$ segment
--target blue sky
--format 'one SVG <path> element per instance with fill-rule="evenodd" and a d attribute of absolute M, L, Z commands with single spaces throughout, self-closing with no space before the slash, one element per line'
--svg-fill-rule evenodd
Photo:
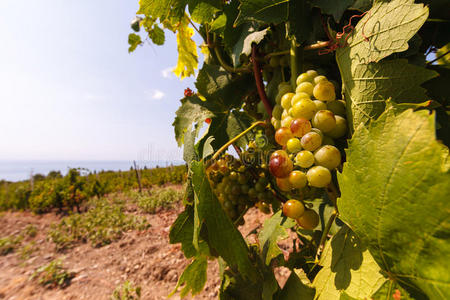
<path fill-rule="evenodd" d="M 0 4 L 0 160 L 40 159 L 45 160 L 172 160 L 181 158 L 181 151 L 175 142 L 172 123 L 185 87 L 193 87 L 193 78 L 181 81 L 169 71 L 175 66 L 177 57 L 175 35 L 166 32 L 166 42 L 164 46 L 147 45 L 140 47 L 132 54 L 128 54 L 127 36 L 131 31 L 129 24 L 138 8 L 138 0 L 94 0 L 63 1 L 45 0 L 24 1 L 2 0 Z"/>

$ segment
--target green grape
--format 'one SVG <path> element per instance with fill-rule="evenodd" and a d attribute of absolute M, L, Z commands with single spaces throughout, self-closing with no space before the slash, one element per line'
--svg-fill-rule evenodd
<path fill-rule="evenodd" d="M 346 119 L 342 117 L 337 115 L 338 116 L 335 116 L 336 121 L 336 125 L 335 128 L 328 132 L 327 135 L 329 135 L 331 137 L 336 139 L 344 136 L 347 132 L 347 123 Z"/>
<path fill-rule="evenodd" d="M 316 76 L 313 81 L 315 85 L 316 84 L 317 84 L 322 81 L 328 81 L 326 77 L 322 75 L 318 75 L 320 76 Z"/>
<path fill-rule="evenodd" d="M 338 116 L 345 117 L 346 115 L 346 106 L 344 101 L 342 100 L 334 100 L 336 101 L 331 101 L 327 103 L 328 110 L 329 110 L 335 114 L 336 115 L 340 115 Z"/>
<path fill-rule="evenodd" d="M 241 192 L 240 185 L 234 185 L 232 188 L 231 193 L 234 195 L 239 195 Z"/>
<path fill-rule="evenodd" d="M 286 177 L 282 178 L 276 178 L 276 182 L 277 186 L 281 191 L 288 192 L 292 189 L 292 187 L 289 181 L 289 177 Z"/>
<path fill-rule="evenodd" d="M 310 132 L 306 134 L 301 138 L 301 143 L 302 147 L 306 150 L 313 151 L 317 149 L 321 146 L 322 142 L 322 138 L 318 133 L 314 132 Z"/>
<path fill-rule="evenodd" d="M 227 210 L 232 209 L 233 207 L 233 205 L 231 201 L 229 200 L 225 200 L 223 203 L 223 207 Z"/>
<path fill-rule="evenodd" d="M 248 181 L 248 176 L 247 178 L 246 174 L 239 174 L 238 178 L 238 182 L 241 184 L 246 184 Z"/>
<path fill-rule="evenodd" d="M 269 181 L 266 177 L 261 177 L 263 176 L 259 177 L 258 182 L 259 183 L 265 187 L 268 185 Z"/>
<path fill-rule="evenodd" d="M 291 106 L 291 100 L 294 95 L 294 93 L 286 93 L 286 94 L 282 96 L 281 101 L 281 105 L 284 109 L 288 110 Z"/>
<path fill-rule="evenodd" d="M 299 225 L 303 228 L 307 230 L 312 230 L 318 226 L 320 219 L 319 215 L 313 210 L 311 209 L 306 209 L 301 217 L 296 220 Z"/>
<path fill-rule="evenodd" d="M 271 123 L 273 126 L 275 130 L 277 130 L 282 127 L 282 125 L 281 120 L 278 120 L 272 117 L 271 119 Z"/>
<path fill-rule="evenodd" d="M 290 82 L 283 82 L 278 85 L 278 93 L 282 94 L 283 95 L 290 92 L 293 92 L 292 86 L 291 86 Z"/>
<path fill-rule="evenodd" d="M 311 131 L 312 127 L 310 122 L 306 119 L 302 118 L 297 118 L 292 121 L 290 125 L 290 129 L 292 133 L 295 137 L 301 137 L 310 131 Z"/>
<path fill-rule="evenodd" d="M 319 129 L 323 132 L 326 133 L 330 131 L 335 128 L 336 124 L 336 120 L 334 115 L 331 111 L 327 110 L 319 110 L 314 116 L 312 120 L 312 126 Z"/>
<path fill-rule="evenodd" d="M 285 204 L 284 202 L 282 210 L 284 215 L 288 217 L 293 219 L 297 219 L 301 217 L 304 214 L 305 208 L 302 202 L 299 201 L 294 199 L 290 199 Z"/>
<path fill-rule="evenodd" d="M 311 130 L 311 132 L 314 132 L 319 134 L 322 138 L 323 140 L 324 136 L 324 135 L 320 129 L 316 128 L 313 127 Z"/>
<path fill-rule="evenodd" d="M 272 56 L 269 61 L 269 65 L 273 68 L 275 68 L 279 66 L 280 64 L 280 60 L 278 56 Z"/>
<path fill-rule="evenodd" d="M 293 106 L 301 100 L 303 99 L 307 99 L 310 100 L 310 96 L 307 94 L 303 92 L 298 93 L 294 94 L 294 95 L 291 100 L 291 106 Z"/>
<path fill-rule="evenodd" d="M 259 182 L 257 182 L 254 187 L 257 193 L 258 192 L 263 192 L 265 189 L 265 185 L 264 185 Z"/>
<path fill-rule="evenodd" d="M 231 171 L 229 175 L 230 180 L 235 181 L 237 180 L 239 175 L 235 171 Z"/>
<path fill-rule="evenodd" d="M 240 187 L 242 194 L 248 194 L 250 189 L 249 185 L 246 184 L 242 184 Z"/>
<path fill-rule="evenodd" d="M 295 170 L 297 171 L 292 171 L 289 175 L 288 179 L 290 184 L 293 188 L 300 189 L 304 188 L 307 184 L 307 178 L 305 173 Z"/>
<path fill-rule="evenodd" d="M 330 170 L 332 170 L 336 168 L 340 165 L 341 161 L 341 154 L 339 150 L 335 147 L 331 145 L 325 145 L 320 148 L 314 153 L 315 163 L 317 165 L 325 167 L 329 169 Z"/>
<path fill-rule="evenodd" d="M 317 100 L 326 101 L 334 101 L 336 98 L 334 85 L 331 82 L 327 81 L 319 81 L 321 82 L 317 83 L 313 90 L 313 94 L 314 96 Z"/>
<path fill-rule="evenodd" d="M 277 104 L 277 105 L 274 106 L 272 112 L 272 117 L 274 117 L 276 119 L 281 120 L 283 111 L 283 107 L 282 106 Z"/>
<path fill-rule="evenodd" d="M 322 110 L 326 110 L 327 108 L 327 104 L 326 104 L 323 102 L 319 100 L 315 100 L 313 101 L 316 106 L 317 111 Z"/>
<path fill-rule="evenodd" d="M 259 202 L 257 206 L 262 213 L 266 214 L 270 214 L 271 212 L 269 204 L 265 203 L 267 202 L 262 201 L 260 202 Z"/>
<path fill-rule="evenodd" d="M 286 145 L 286 147 L 287 151 L 291 153 L 295 153 L 299 152 L 302 148 L 300 140 L 297 138 L 292 138 L 290 139 L 289 139 Z"/>
<path fill-rule="evenodd" d="M 281 119 L 283 119 L 289 116 L 290 116 L 287 110 L 283 110 L 281 117 Z"/>
<path fill-rule="evenodd" d="M 331 175 L 330 170 L 322 166 L 314 166 L 307 171 L 307 178 L 309 183 L 312 187 L 316 187 L 320 188 L 328 186 L 331 182 Z"/>
<path fill-rule="evenodd" d="M 312 81 L 310 76 L 306 73 L 303 73 L 299 75 L 296 80 L 296 85 L 298 86 L 300 83 L 305 82 L 310 82 Z"/>
<path fill-rule="evenodd" d="M 267 200 L 266 198 L 266 194 L 263 190 L 262 192 L 259 192 L 257 196 L 258 200 L 263 201 Z"/>
<path fill-rule="evenodd" d="M 301 82 L 297 87 L 295 91 L 297 93 L 303 92 L 311 96 L 313 95 L 314 85 L 310 82 Z"/>
<path fill-rule="evenodd" d="M 284 127 L 289 128 L 290 127 L 293 120 L 294 119 L 290 116 L 286 116 L 288 117 L 283 118 L 280 123 L 281 125 L 281 127 Z"/>
<path fill-rule="evenodd" d="M 312 152 L 305 150 L 298 152 L 295 158 L 296 165 L 297 165 L 303 168 L 307 168 L 311 167 L 314 163 L 315 159 L 314 160 L 314 155 Z"/>
<path fill-rule="evenodd" d="M 281 105 L 281 99 L 284 94 L 282 94 L 278 92 L 276 96 L 275 101 L 277 105 Z"/>
<path fill-rule="evenodd" d="M 288 140 L 293 137 L 292 133 L 289 128 L 285 127 L 282 127 L 276 131 L 275 134 L 275 140 L 279 145 L 284 146 L 286 145 Z"/>
<path fill-rule="evenodd" d="M 315 70 L 309 70 L 305 72 L 307 73 L 307 74 L 311 79 L 311 81 L 316 77 L 318 76 L 318 72 Z"/>
<path fill-rule="evenodd" d="M 250 188 L 248 192 L 248 196 L 252 198 L 256 198 L 257 196 L 257 192 L 255 188 Z"/>
<path fill-rule="evenodd" d="M 334 146 L 335 144 L 334 140 L 331 137 L 327 136 L 323 136 L 322 143 L 322 145 L 330 145 Z"/>
<path fill-rule="evenodd" d="M 316 112 L 316 106 L 312 100 L 308 99 L 301 99 L 300 101 L 295 104 L 292 108 L 291 115 L 294 118 L 303 118 L 308 120 L 312 119 L 314 115 Z"/>

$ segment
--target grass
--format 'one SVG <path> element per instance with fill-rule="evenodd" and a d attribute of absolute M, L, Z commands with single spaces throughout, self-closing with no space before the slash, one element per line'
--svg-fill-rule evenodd
<path fill-rule="evenodd" d="M 135 192 L 132 194 L 132 198 L 134 198 L 137 204 L 144 212 L 149 213 L 155 213 L 158 208 L 170 209 L 178 202 L 182 199 L 182 192 L 169 187 L 164 188 L 156 188 L 151 190 L 146 193 L 139 194 Z"/>
<path fill-rule="evenodd" d="M 31 279 L 37 279 L 39 284 L 48 287 L 64 287 L 70 284 L 71 279 L 75 276 L 73 273 L 67 271 L 67 269 L 63 267 L 62 259 L 56 259 L 47 264 L 42 266 L 35 271 L 31 277 Z"/>
<path fill-rule="evenodd" d="M 21 243 L 22 239 L 23 241 L 23 237 L 22 235 L 19 235 L 15 236 L 8 236 L 0 238 L 0 255 L 6 255 L 13 252 L 18 248 Z"/>
<path fill-rule="evenodd" d="M 104 200 L 98 200 L 93 202 L 91 207 L 86 213 L 78 214 L 74 214 L 63 218 L 60 223 L 52 226 L 49 232 L 50 239 L 55 243 L 58 250 L 69 248 L 78 242 L 89 242 L 95 247 L 100 247 L 110 243 L 120 238 L 124 231 L 133 230 L 142 230 L 148 228 L 149 225 L 144 217 L 131 215 L 124 212 L 124 204 L 121 202 L 111 202 Z"/>
<path fill-rule="evenodd" d="M 127 280 L 121 285 L 117 286 L 113 293 L 111 297 L 112 300 L 137 300 L 141 298 L 141 287 L 139 286 L 134 286 L 133 283 L 132 283 Z"/>

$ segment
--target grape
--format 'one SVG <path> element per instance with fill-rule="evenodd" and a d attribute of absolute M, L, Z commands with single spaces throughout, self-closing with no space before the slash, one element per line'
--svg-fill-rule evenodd
<path fill-rule="evenodd" d="M 272 117 L 274 117 L 276 119 L 281 120 L 283 111 L 283 107 L 282 106 L 277 104 L 277 105 L 274 106 L 272 112 Z"/>
<path fill-rule="evenodd" d="M 309 76 L 306 72 L 301 74 L 297 77 L 296 82 L 297 87 L 300 83 L 305 82 L 311 82 L 313 77 Z"/>
<path fill-rule="evenodd" d="M 322 138 L 318 133 L 314 132 L 310 132 L 306 134 L 301 138 L 301 143 L 302 147 L 306 150 L 313 151 L 320 147 L 322 142 Z"/>
<path fill-rule="evenodd" d="M 321 137 L 323 141 L 324 135 L 320 129 L 316 128 L 312 127 L 314 128 L 311 128 L 311 132 L 313 132 L 318 133 Z"/>
<path fill-rule="evenodd" d="M 301 100 L 304 99 L 310 99 L 310 96 L 307 94 L 303 92 L 299 92 L 301 93 L 297 93 L 292 97 L 291 102 L 291 106 L 293 106 Z"/>
<path fill-rule="evenodd" d="M 339 138 L 345 136 L 345 135 L 347 131 L 347 121 L 343 117 L 336 115 L 338 116 L 335 116 L 336 121 L 336 125 L 335 128 L 327 133 L 330 137 L 335 138 Z"/>
<path fill-rule="evenodd" d="M 305 187 L 307 183 L 307 179 L 306 174 L 300 171 L 292 171 L 289 175 L 289 177 L 288 177 L 290 185 L 294 188 L 300 189 Z"/>
<path fill-rule="evenodd" d="M 285 127 L 282 127 L 276 131 L 275 134 L 275 139 L 278 144 L 282 146 L 284 146 L 286 145 L 288 140 L 293 137 L 293 135 L 289 128 Z"/>
<path fill-rule="evenodd" d="M 297 87 L 295 91 L 297 93 L 303 92 L 311 96 L 313 95 L 314 85 L 310 82 L 301 82 Z"/>
<path fill-rule="evenodd" d="M 293 120 L 290 126 L 290 129 L 293 135 L 297 137 L 301 137 L 303 136 L 310 131 L 312 127 L 310 122 L 306 119 L 302 118 L 297 118 Z"/>
<path fill-rule="evenodd" d="M 282 96 L 287 93 L 292 92 L 293 92 L 293 90 L 290 83 L 288 82 L 283 82 L 278 85 L 278 93 Z"/>
<path fill-rule="evenodd" d="M 271 211 L 270 208 L 269 204 L 265 203 L 267 202 L 262 201 L 260 202 L 259 202 L 257 206 L 259 209 L 259 210 L 265 214 L 270 214 Z"/>
<path fill-rule="evenodd" d="M 259 183 L 263 186 L 265 187 L 267 186 L 269 182 L 267 178 L 265 177 L 259 177 L 258 182 Z"/>
<path fill-rule="evenodd" d="M 327 108 L 327 104 L 326 104 L 323 102 L 319 100 L 315 100 L 313 101 L 316 106 L 317 111 L 322 110 L 326 110 Z"/>
<path fill-rule="evenodd" d="M 330 145 L 334 146 L 335 144 L 334 140 L 331 137 L 327 136 L 323 136 L 322 143 L 322 145 Z"/>
<path fill-rule="evenodd" d="M 282 150 L 277 150 L 275 151 L 271 154 L 270 159 L 278 157 L 282 157 L 284 159 L 289 159 L 289 156 L 286 151 Z"/>
<path fill-rule="evenodd" d="M 288 176 L 288 175 L 293 169 L 293 164 L 289 157 L 278 156 L 278 157 L 271 158 L 269 162 L 269 169 L 272 175 L 276 177 L 281 178 Z"/>
<path fill-rule="evenodd" d="M 305 150 L 303 150 L 298 153 L 295 158 L 296 164 L 297 165 L 303 168 L 307 168 L 311 167 L 314 163 L 315 159 L 314 160 L 314 155 L 312 152 Z"/>
<path fill-rule="evenodd" d="M 272 117 L 271 119 L 271 123 L 273 126 L 275 130 L 277 130 L 282 127 L 281 120 L 275 119 L 277 118 Z"/>
<path fill-rule="evenodd" d="M 247 176 L 244 174 L 239 174 L 238 178 L 238 182 L 241 184 L 246 184 L 248 180 Z"/>
<path fill-rule="evenodd" d="M 286 149 L 291 153 L 295 153 L 299 152 L 302 148 L 300 140 L 297 138 L 293 138 L 289 139 L 286 145 Z"/>
<path fill-rule="evenodd" d="M 283 95 L 281 99 L 281 105 L 284 109 L 288 110 L 291 106 L 291 100 L 294 95 L 294 93 L 287 93 Z"/>
<path fill-rule="evenodd" d="M 236 181 L 238 178 L 238 173 L 234 172 L 236 171 L 231 171 L 229 175 L 230 180 Z"/>
<path fill-rule="evenodd" d="M 317 84 L 322 81 L 327 81 L 327 78 L 325 76 L 321 75 L 317 76 L 316 76 L 313 81 L 316 85 Z"/>
<path fill-rule="evenodd" d="M 245 184 L 241 185 L 240 187 L 242 194 L 248 194 L 248 193 L 250 189 L 249 185 Z"/>
<path fill-rule="evenodd" d="M 316 84 L 316 85 L 313 90 L 313 94 L 314 96 L 317 100 L 326 101 L 334 101 L 336 98 L 335 92 L 335 88 L 333 84 L 331 82 L 323 80 Z"/>
<path fill-rule="evenodd" d="M 285 203 L 283 205 L 283 214 L 288 217 L 291 218 L 296 219 L 300 218 L 303 214 L 305 210 L 303 203 L 299 201 L 294 199 L 290 199 Z"/>
<path fill-rule="evenodd" d="M 320 219 L 319 215 L 313 210 L 309 209 L 306 209 L 301 217 L 297 219 L 297 223 L 303 228 L 307 230 L 312 230 L 318 226 Z"/>
<path fill-rule="evenodd" d="M 345 117 L 346 115 L 346 109 L 345 102 L 342 100 L 334 100 L 336 101 L 331 101 L 327 103 L 328 110 L 329 110 L 335 114 L 336 115 L 340 115 L 338 116 Z"/>
<path fill-rule="evenodd" d="M 307 171 L 307 178 L 310 185 L 314 187 L 326 187 L 331 181 L 331 175 L 330 171 L 326 168 L 322 166 L 315 166 L 313 167 Z"/>
<path fill-rule="evenodd" d="M 328 168 L 330 170 L 332 170 L 336 168 L 340 165 L 341 161 L 341 154 L 339 150 L 335 147 L 330 145 L 325 145 L 320 148 L 315 152 L 314 156 L 315 160 L 315 164 L 321 166 Z"/>
<path fill-rule="evenodd" d="M 278 56 L 272 56 L 269 61 L 269 65 L 273 68 L 275 68 L 279 66 L 280 64 L 280 60 Z"/>
<path fill-rule="evenodd" d="M 290 116 L 288 116 L 282 119 L 280 125 L 281 123 L 281 127 L 291 128 L 290 127 L 293 120 L 294 119 Z"/>
<path fill-rule="evenodd" d="M 276 104 L 281 105 L 281 99 L 284 94 L 278 93 L 277 94 L 275 99 L 276 103 Z"/>
<path fill-rule="evenodd" d="M 304 118 L 308 120 L 312 119 L 312 118 L 316 112 L 316 106 L 312 100 L 308 99 L 301 99 L 300 101 L 295 104 L 292 108 L 291 115 L 294 118 Z"/>
<path fill-rule="evenodd" d="M 287 110 L 283 110 L 282 114 L 281 119 L 283 119 L 289 116 L 290 116 Z"/>
<path fill-rule="evenodd" d="M 318 76 L 318 72 L 314 70 L 310 70 L 306 71 L 306 72 L 311 79 L 311 81 L 316 77 Z"/>
<path fill-rule="evenodd" d="M 250 188 L 248 192 L 248 196 L 251 198 L 256 198 L 257 196 L 257 190 L 256 192 L 255 188 Z"/>
<path fill-rule="evenodd" d="M 239 195 L 241 192 L 240 185 L 234 185 L 231 190 L 231 193 L 234 195 Z"/>
<path fill-rule="evenodd" d="M 288 192 L 292 189 L 291 185 L 289 181 L 289 177 L 286 177 L 282 178 L 276 178 L 276 182 L 277 186 L 281 191 Z"/>
<path fill-rule="evenodd" d="M 336 120 L 334 115 L 331 111 L 327 110 L 319 110 L 314 116 L 312 120 L 312 123 L 313 127 L 320 129 L 321 131 L 325 133 L 330 131 L 335 128 L 336 124 Z"/>

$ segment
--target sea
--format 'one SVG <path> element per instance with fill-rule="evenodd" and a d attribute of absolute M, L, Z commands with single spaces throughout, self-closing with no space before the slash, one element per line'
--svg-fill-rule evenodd
<path fill-rule="evenodd" d="M 109 161 L 58 160 L 53 161 L 35 160 L 14 160 L 8 161 L 0 160 L 0 180 L 15 181 L 20 181 L 29 179 L 31 175 L 40 174 L 46 175 L 51 171 L 60 171 L 63 175 L 67 173 L 70 168 L 82 168 L 91 171 L 124 171 L 129 170 L 133 165 L 133 160 Z M 140 168 L 148 167 L 146 168 L 163 167 L 174 165 L 181 165 L 185 163 L 181 160 L 169 161 L 162 161 L 136 161 L 137 166 Z"/>

